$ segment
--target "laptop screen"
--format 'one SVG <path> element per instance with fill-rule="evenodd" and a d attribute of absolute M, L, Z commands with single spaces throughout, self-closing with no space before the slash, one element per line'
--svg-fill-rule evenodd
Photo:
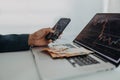
<path fill-rule="evenodd" d="M 100 13 L 102 14 L 96 14 L 93 18 L 80 33 L 76 38 L 74 41 L 74 42 L 81 43 L 99 52 L 103 55 L 117 63 L 120 61 L 120 14 L 116 14 L 108 13 L 110 14 L 104 13 Z"/>

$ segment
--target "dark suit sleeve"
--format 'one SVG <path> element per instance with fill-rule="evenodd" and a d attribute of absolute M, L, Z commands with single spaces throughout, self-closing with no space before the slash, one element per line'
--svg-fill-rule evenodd
<path fill-rule="evenodd" d="M 29 34 L 22 34 L 20 35 L 13 34 L 9 35 L 0 35 L 0 52 L 8 52 L 15 51 L 28 50 L 29 49 L 28 42 L 28 38 Z"/>

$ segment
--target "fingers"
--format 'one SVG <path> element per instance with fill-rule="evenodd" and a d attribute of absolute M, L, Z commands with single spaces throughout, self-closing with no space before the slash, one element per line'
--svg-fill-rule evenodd
<path fill-rule="evenodd" d="M 48 43 L 54 42 L 52 40 L 48 40 Z"/>
<path fill-rule="evenodd" d="M 46 30 L 46 34 L 50 33 L 54 33 L 55 31 L 51 28 L 43 28 Z"/>
<path fill-rule="evenodd" d="M 42 29 L 41 29 L 35 32 L 34 35 L 36 39 L 46 38 L 44 37 L 49 33 L 53 33 L 55 31 L 50 28 L 44 28 Z"/>
<path fill-rule="evenodd" d="M 40 46 L 47 45 L 52 42 L 54 41 L 51 40 L 46 40 L 45 37 L 48 33 L 54 33 L 54 29 L 53 31 L 52 28 L 44 28 L 42 29 L 41 29 L 37 31 L 29 36 L 29 45 Z"/>

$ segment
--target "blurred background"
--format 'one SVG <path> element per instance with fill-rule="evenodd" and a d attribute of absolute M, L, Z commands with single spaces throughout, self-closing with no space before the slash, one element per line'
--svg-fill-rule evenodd
<path fill-rule="evenodd" d="M 32 33 L 37 30 L 46 27 L 53 27 L 58 20 L 62 17 L 66 17 L 71 18 L 71 22 L 65 30 L 62 36 L 65 37 L 71 37 L 71 40 L 75 38 L 78 34 L 85 26 L 96 13 L 109 13 L 107 12 L 114 13 L 119 13 L 120 11 L 120 4 L 119 6 L 120 0 L 0 0 L 0 34 L 17 34 L 28 33 Z"/>

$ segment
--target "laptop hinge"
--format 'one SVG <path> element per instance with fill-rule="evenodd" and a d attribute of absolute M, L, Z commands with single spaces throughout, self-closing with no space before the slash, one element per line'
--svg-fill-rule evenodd
<path fill-rule="evenodd" d="M 97 55 L 96 58 L 97 56 L 101 58 L 99 59 L 101 59 L 104 61 L 105 60 L 116 66 L 117 67 L 118 67 L 120 63 L 115 63 L 112 61 L 101 55 L 95 52 L 94 52 L 93 56 L 94 54 L 94 56 Z M 104 59 L 104 60 L 103 60 L 103 59 Z"/>

